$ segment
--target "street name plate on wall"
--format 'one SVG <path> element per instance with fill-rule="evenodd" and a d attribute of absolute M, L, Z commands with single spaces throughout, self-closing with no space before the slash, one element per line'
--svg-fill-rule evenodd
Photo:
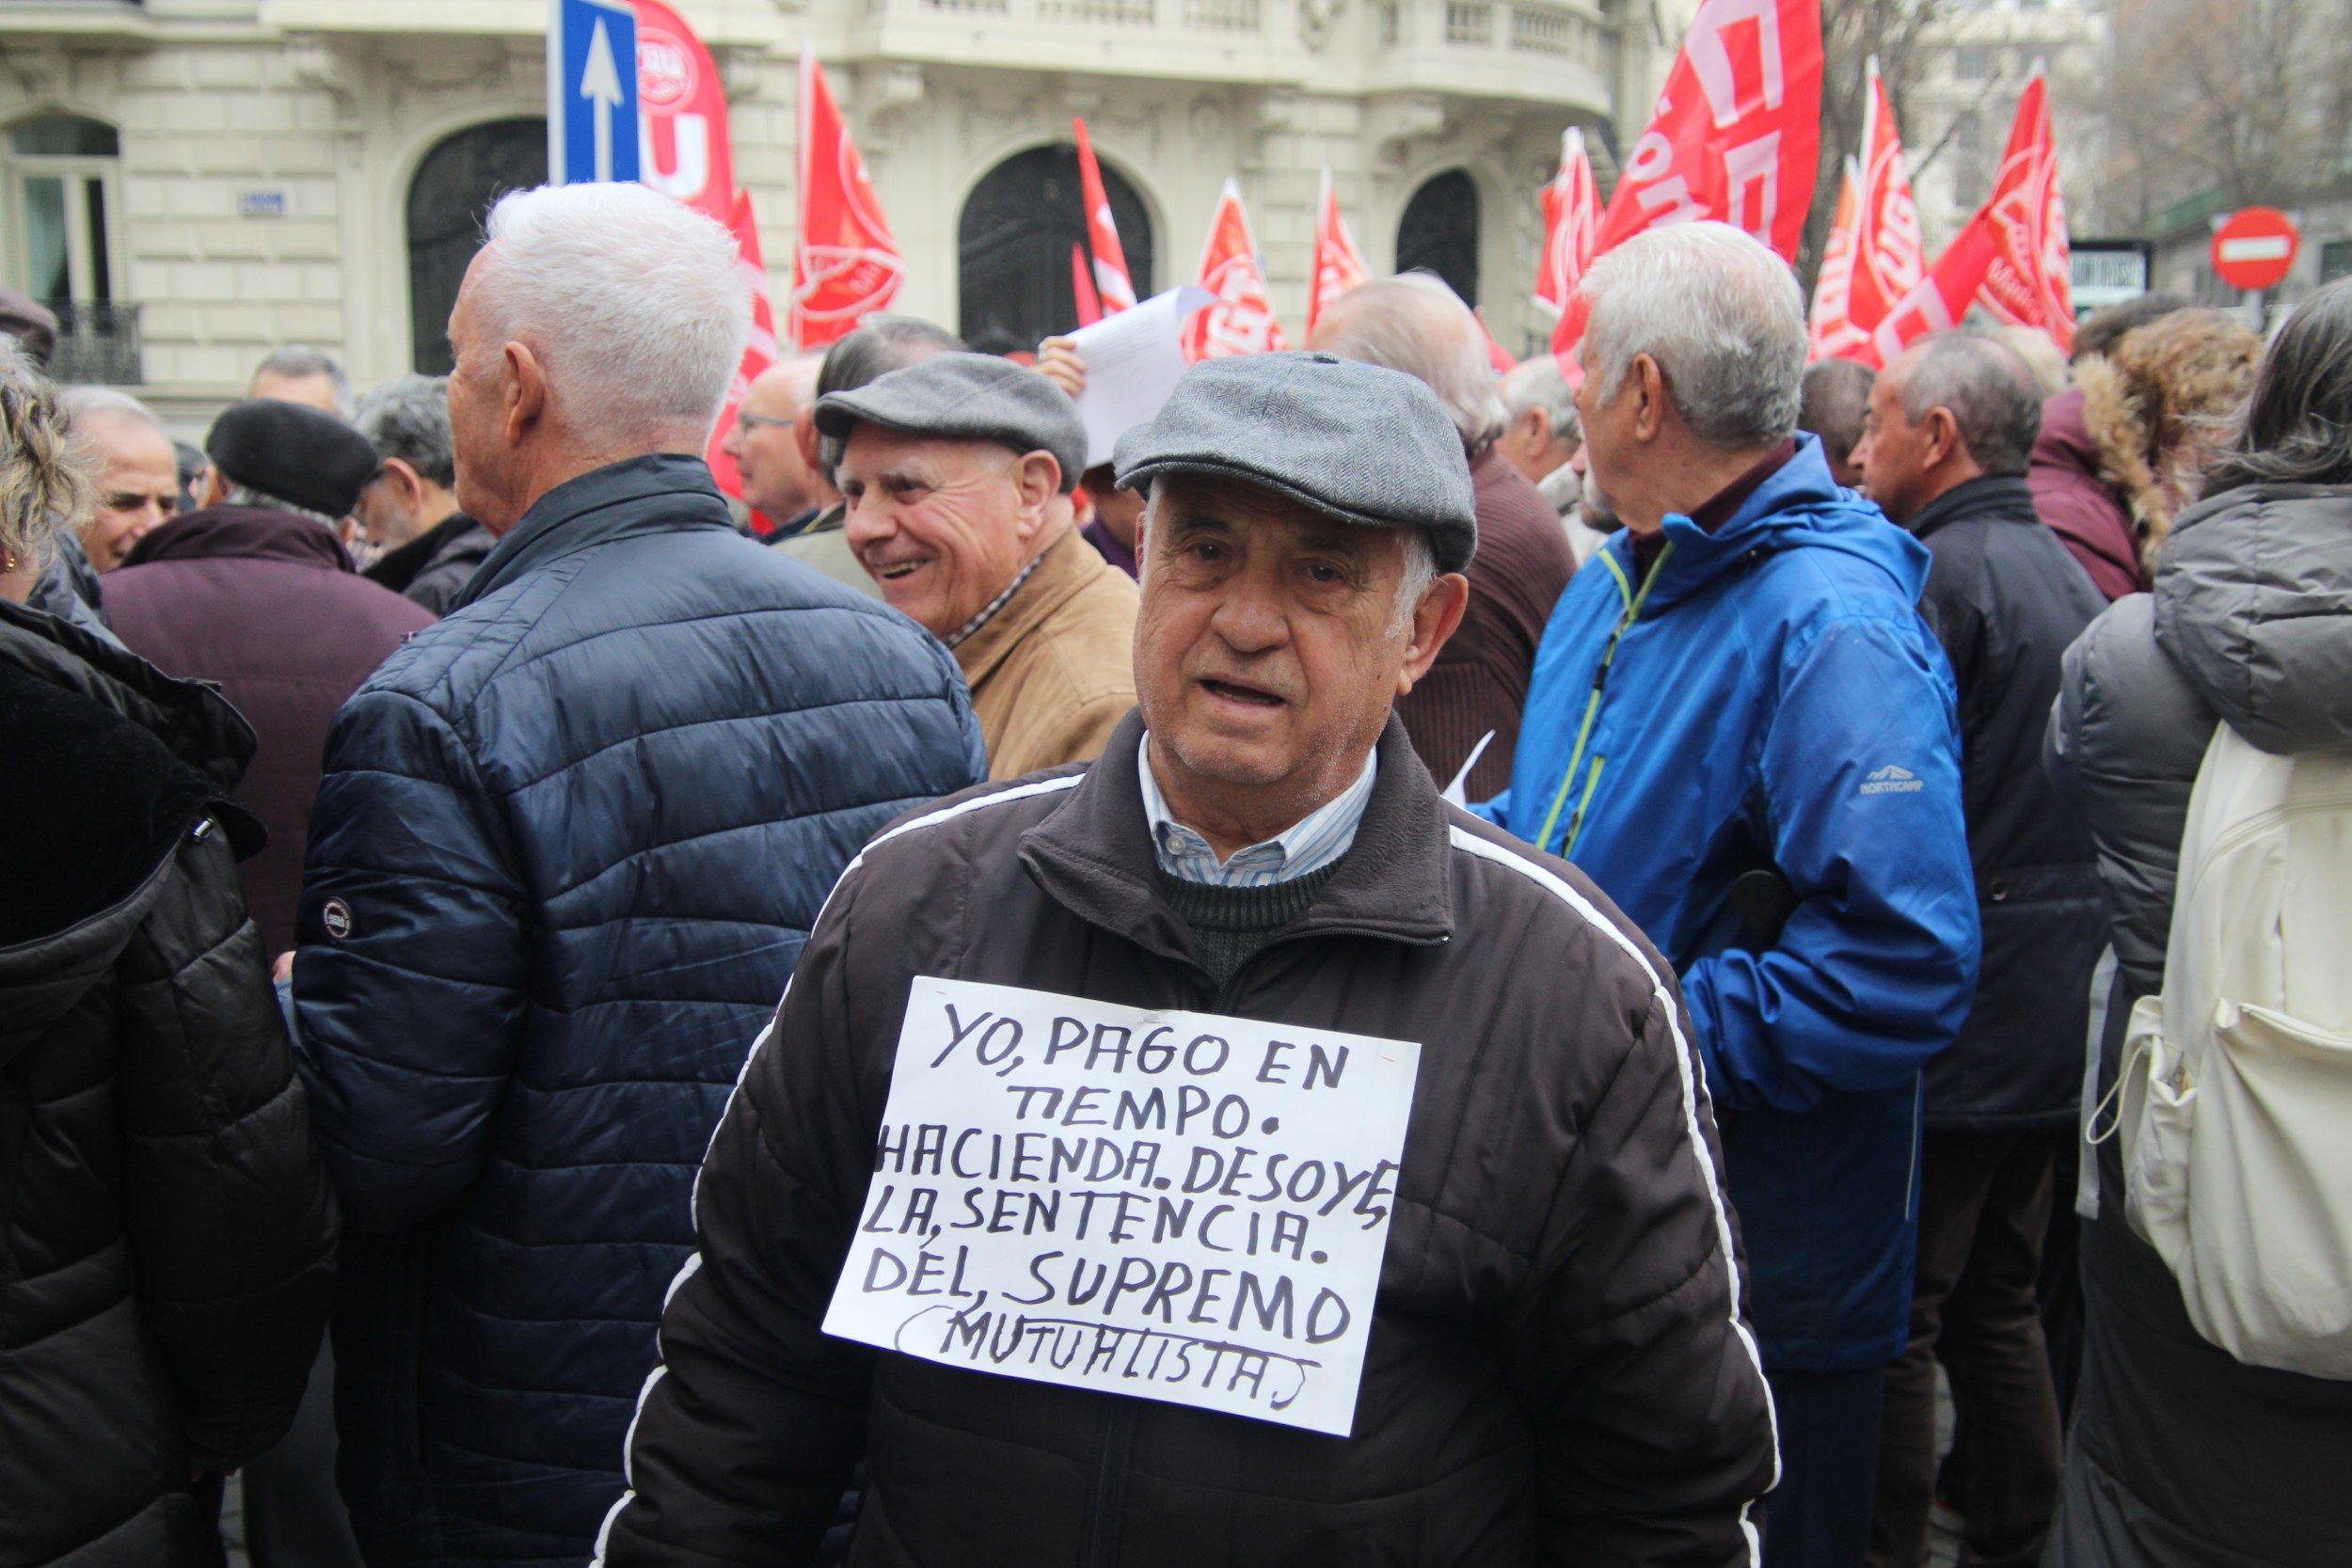
<path fill-rule="evenodd" d="M 823 1323 L 828 1333 L 955 1367 L 1197 1406 L 1343 1436 L 1350 1433 L 1421 1051 L 1419 1044 L 1199 1013 L 1143 1010 L 1012 987 L 920 977 L 913 983 L 869 1188 L 852 1246 Z"/>

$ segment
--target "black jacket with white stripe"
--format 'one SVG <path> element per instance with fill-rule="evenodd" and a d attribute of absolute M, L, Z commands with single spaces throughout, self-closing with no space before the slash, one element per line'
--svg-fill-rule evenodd
<path fill-rule="evenodd" d="M 860 1457 L 869 1477 L 850 1564 L 1733 1564 L 1755 1560 L 1749 1505 L 1773 1480 L 1776 1460 L 1765 1386 L 1740 1307 L 1741 1267 L 1713 1124 L 1675 984 L 1662 959 L 1578 872 L 1443 804 L 1396 722 L 1381 739 L 1377 783 L 1353 847 L 1313 904 L 1216 988 L 1184 925 L 1154 891 L 1132 715 L 1091 767 L 980 789 L 904 821 L 870 845 L 835 891 L 719 1129 L 698 1184 L 698 1254 L 675 1285 L 628 1452 L 632 1490 L 607 1522 L 600 1560 L 613 1567 L 806 1560 Z M 1014 985 L 1145 1008 L 1196 1009 L 1422 1042 L 1422 1052 L 1352 1437 L 1341 1438 L 1192 1408 L 954 1369 L 825 1337 L 819 1325 L 862 1212 L 911 981 L 919 974 Z"/>

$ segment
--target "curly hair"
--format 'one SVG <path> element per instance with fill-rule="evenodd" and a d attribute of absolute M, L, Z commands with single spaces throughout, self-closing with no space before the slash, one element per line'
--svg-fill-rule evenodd
<path fill-rule="evenodd" d="M 2085 360 L 2076 367 L 2076 384 L 2083 388 L 2085 420 L 2101 453 L 2100 478 L 2122 497 L 2134 519 L 2143 562 L 2152 568 L 2201 466 L 2198 448 L 2216 444 L 2247 396 L 2264 345 L 2257 335 L 2218 309 L 2196 308 L 2172 312 L 2123 335 L 2105 356 Z"/>
<path fill-rule="evenodd" d="M 93 505 L 93 483 L 72 446 L 68 415 L 59 405 L 53 388 L 11 343 L 0 339 L 0 557 L 12 563 L 45 564 L 60 530 L 84 524 Z"/>

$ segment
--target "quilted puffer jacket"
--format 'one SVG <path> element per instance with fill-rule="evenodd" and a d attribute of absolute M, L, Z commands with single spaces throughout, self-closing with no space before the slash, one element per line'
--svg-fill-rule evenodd
<path fill-rule="evenodd" d="M 250 731 L 218 697 L 52 617 L 0 602 L 0 1566 L 176 1568 L 203 1561 L 212 1528 L 192 1495 L 192 1473 L 234 1468 L 275 1442 L 293 1418 L 328 1310 L 336 1219 L 259 941 L 243 903 L 233 856 L 258 847 L 259 827 L 228 797 L 254 746 Z"/>
<path fill-rule="evenodd" d="M 371 1563 L 580 1564 L 622 1484 L 619 1455 L 668 1283 L 692 1244 L 690 1188 L 724 1101 L 832 885 L 865 839 L 901 811 L 985 776 L 980 733 L 954 661 L 911 621 L 738 535 L 701 461 L 657 454 L 575 478 L 542 498 L 487 558 L 448 618 L 411 638 L 346 705 L 331 729 L 298 918 L 294 995 L 322 1143 L 353 1228 L 335 1324 L 342 1488 Z"/>

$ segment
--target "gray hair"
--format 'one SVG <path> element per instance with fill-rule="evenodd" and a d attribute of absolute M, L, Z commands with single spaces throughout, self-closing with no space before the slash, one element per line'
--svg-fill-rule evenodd
<path fill-rule="evenodd" d="M 96 414 L 115 414 L 140 421 L 167 436 L 157 415 L 140 400 L 117 388 L 92 385 L 77 385 L 63 388 L 57 394 L 57 403 L 76 421 Z"/>
<path fill-rule="evenodd" d="M 48 564 L 62 531 L 81 524 L 90 513 L 93 497 L 91 479 L 70 436 L 70 418 L 57 394 L 13 340 L 0 335 L 0 555 L 40 567 Z"/>
<path fill-rule="evenodd" d="M 1847 463 L 1863 435 L 1876 373 L 1869 368 L 1852 360 L 1826 359 L 1808 366 L 1803 374 L 1797 428 L 1820 437 L 1825 456 L 1834 464 Z"/>
<path fill-rule="evenodd" d="M 482 354 L 519 340 L 538 356 L 561 419 L 579 435 L 615 443 L 707 440 L 740 359 L 751 325 L 751 299 L 735 239 L 713 219 L 641 183 L 594 182 L 512 192 L 492 208 L 475 281 Z"/>
<path fill-rule="evenodd" d="M 372 390 L 360 403 L 353 420 L 356 430 L 371 443 L 380 459 L 399 458 L 423 477 L 448 489 L 455 484 L 453 435 L 448 409 L 448 377 L 412 374 L 394 379 Z"/>
<path fill-rule="evenodd" d="M 247 388 L 257 384 L 263 374 L 288 379 L 302 379 L 324 375 L 331 380 L 337 415 L 348 420 L 353 416 L 352 386 L 340 361 L 331 354 L 308 344 L 287 344 L 271 353 L 256 369 Z"/>
<path fill-rule="evenodd" d="M 1540 407 L 1547 413 L 1554 439 L 1573 445 L 1581 442 L 1581 423 L 1574 404 L 1573 388 L 1561 370 L 1557 358 L 1549 353 L 1539 353 L 1501 375 L 1497 389 L 1510 420 L 1515 420 L 1532 408 Z"/>
<path fill-rule="evenodd" d="M 1510 416 L 1500 394 L 1484 330 L 1468 306 L 1438 277 L 1419 271 L 1359 285 L 1327 311 L 1327 330 L 1317 333 L 1314 346 L 1346 359 L 1369 363 L 1411 375 L 1428 385 L 1448 409 L 1466 449 L 1475 451 L 1508 427 Z"/>
<path fill-rule="evenodd" d="M 247 507 L 289 513 L 334 530 L 340 531 L 342 520 L 271 494 L 230 480 L 229 487 L 217 504 L 221 506 Z"/>
<path fill-rule="evenodd" d="M 2014 351 L 1987 334 L 1956 330 L 1932 336 L 1901 360 L 1899 389 L 1905 419 L 1915 425 L 1939 406 L 1948 411 L 1971 458 L 1989 475 L 2012 476 L 2025 474 L 2042 423 L 2042 400 L 2030 369 Z"/>
<path fill-rule="evenodd" d="M 1796 428 L 1808 341 L 1804 296 L 1792 269 L 1767 245 L 1726 223 L 1692 222 L 1647 230 L 1597 259 L 1579 285 L 1591 311 L 1579 356 L 1604 402 L 1615 396 L 1638 354 L 1657 362 L 1679 416 L 1696 436 L 1712 445 L 1732 450 L 1769 445 L 1787 438 Z"/>

